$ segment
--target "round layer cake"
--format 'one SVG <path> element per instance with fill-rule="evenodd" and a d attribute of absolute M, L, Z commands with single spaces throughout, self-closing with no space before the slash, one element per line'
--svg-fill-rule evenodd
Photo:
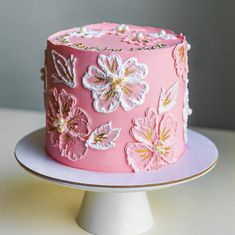
<path fill-rule="evenodd" d="M 44 92 L 46 115 L 46 151 L 54 159 L 62 164 L 80 169 L 103 172 L 140 172 L 158 169 L 174 163 L 184 154 L 187 137 L 187 121 L 190 110 L 188 103 L 188 91 L 187 86 L 188 62 L 187 51 L 190 47 L 182 33 L 178 35 L 169 30 L 151 27 L 145 27 L 121 24 L 101 23 L 62 31 L 51 35 L 48 39 L 45 54 L 45 63 L 42 76 L 44 83 Z"/>

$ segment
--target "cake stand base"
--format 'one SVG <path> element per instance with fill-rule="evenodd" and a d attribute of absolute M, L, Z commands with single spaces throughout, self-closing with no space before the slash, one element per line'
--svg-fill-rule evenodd
<path fill-rule="evenodd" d="M 100 235 L 126 235 L 139 234 L 144 232 L 148 230 L 153 224 L 153 219 L 152 214 L 146 192 L 119 193 L 105 192 L 85 192 L 85 193 L 81 207 L 77 217 L 77 222 L 79 226 L 90 233 Z"/>
<path fill-rule="evenodd" d="M 131 235 L 143 233 L 149 229 L 153 224 L 153 219 L 146 192 L 152 190 L 156 190 L 188 182 L 202 176 L 210 171 L 215 166 L 218 156 L 218 152 L 216 146 L 207 138 L 191 130 L 188 131 L 189 139 L 184 156 L 176 163 L 160 169 L 156 171 L 146 172 L 137 174 L 131 173 L 105 173 L 77 169 L 65 166 L 55 161 L 46 154 L 44 150 L 44 129 L 40 129 L 28 135 L 19 141 L 15 150 L 15 157 L 19 164 L 27 171 L 37 176 L 58 184 L 86 191 L 83 200 L 80 210 L 77 217 L 77 222 L 80 227 L 89 232 L 96 235 Z"/>

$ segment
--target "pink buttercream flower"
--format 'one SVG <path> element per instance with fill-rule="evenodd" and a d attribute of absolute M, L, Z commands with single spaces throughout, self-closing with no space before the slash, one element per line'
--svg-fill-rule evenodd
<path fill-rule="evenodd" d="M 89 66 L 88 70 L 82 80 L 84 87 L 92 91 L 92 96 L 94 100 L 93 105 L 94 109 L 98 112 L 106 113 L 110 113 L 117 109 L 120 104 L 125 111 L 130 111 L 135 107 L 139 105 L 143 104 L 146 95 L 149 89 L 148 84 L 144 80 L 148 72 L 147 67 L 145 64 L 138 63 L 136 58 L 130 58 L 123 62 L 120 56 L 115 54 L 108 55 L 110 56 L 103 55 L 99 55 L 97 61 L 100 68 L 93 66 Z"/>
<path fill-rule="evenodd" d="M 187 47 L 187 42 L 184 38 L 184 41 L 176 46 L 173 52 L 173 56 L 175 60 L 175 65 L 177 76 L 182 78 L 185 82 L 186 81 L 188 72 L 188 64 Z"/>
<path fill-rule="evenodd" d="M 85 138 L 90 132 L 90 121 L 88 116 L 81 108 L 75 107 L 76 103 L 75 97 L 70 94 L 66 93 L 64 89 L 58 92 L 56 88 L 50 88 L 48 95 L 48 101 L 47 124 L 47 129 L 50 136 L 50 141 L 54 146 L 58 146 L 61 154 L 61 156 L 67 157 L 70 160 L 76 160 L 83 157 L 87 150 L 86 142 Z"/>
<path fill-rule="evenodd" d="M 168 115 L 164 115 L 161 121 L 158 124 L 156 111 L 151 108 L 147 110 L 146 117 L 142 118 L 139 118 L 134 121 L 135 126 L 131 129 L 131 133 L 138 143 L 131 143 L 127 144 L 126 148 L 127 160 L 129 164 L 135 172 L 151 170 L 155 170 L 164 165 L 173 163 L 177 160 L 178 154 L 176 146 L 174 141 L 176 133 L 177 127 L 177 123 L 172 117 Z"/>

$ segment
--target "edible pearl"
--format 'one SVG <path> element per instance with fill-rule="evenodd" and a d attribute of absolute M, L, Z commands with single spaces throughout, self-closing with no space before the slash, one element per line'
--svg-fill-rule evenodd
<path fill-rule="evenodd" d="M 123 30 L 126 31 L 130 30 L 129 29 L 129 26 L 127 25 L 121 25 L 123 26 Z"/>
<path fill-rule="evenodd" d="M 187 50 L 189 51 L 191 48 L 191 46 L 188 42 L 187 44 Z"/>
<path fill-rule="evenodd" d="M 119 32 L 123 31 L 122 30 L 122 26 L 120 25 L 116 27 L 116 31 Z"/>
<path fill-rule="evenodd" d="M 164 30 L 160 30 L 160 35 L 165 36 L 166 35 L 166 31 Z"/>
<path fill-rule="evenodd" d="M 136 39 L 138 40 L 142 40 L 144 37 L 143 33 L 139 32 L 137 33 L 136 34 Z"/>
<path fill-rule="evenodd" d="M 83 26 L 83 27 L 80 28 L 80 32 L 83 33 L 87 32 L 87 28 Z"/>
<path fill-rule="evenodd" d="M 63 133 L 65 130 L 66 129 L 62 126 L 59 126 L 58 131 L 58 132 Z"/>
<path fill-rule="evenodd" d="M 117 25 L 116 30 L 117 32 L 122 33 L 130 29 L 129 28 L 127 25 L 123 24 L 122 24 L 118 26 Z"/>
<path fill-rule="evenodd" d="M 58 124 L 61 125 L 63 125 L 65 122 L 63 118 L 59 118 L 58 120 Z"/>

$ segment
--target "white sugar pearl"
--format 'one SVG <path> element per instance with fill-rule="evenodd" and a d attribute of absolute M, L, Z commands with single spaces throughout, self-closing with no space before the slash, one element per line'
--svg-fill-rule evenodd
<path fill-rule="evenodd" d="M 136 34 L 136 39 L 138 40 L 142 40 L 144 37 L 143 33 L 139 32 L 137 33 Z"/>
<path fill-rule="evenodd" d="M 77 32 L 71 32 L 67 34 L 70 34 L 68 35 L 72 37 L 77 35 Z"/>
<path fill-rule="evenodd" d="M 191 46 L 188 42 L 187 44 L 187 50 L 189 51 L 191 48 Z"/>
<path fill-rule="evenodd" d="M 117 32 L 122 32 L 122 33 L 130 29 L 129 28 L 127 25 L 123 24 L 122 24 L 116 27 L 116 29 Z"/>
<path fill-rule="evenodd" d="M 127 25 L 123 25 L 123 29 L 124 31 L 128 31 L 129 30 L 129 26 Z"/>
<path fill-rule="evenodd" d="M 87 28 L 83 26 L 83 27 L 80 28 L 80 32 L 83 33 L 87 32 Z"/>
<path fill-rule="evenodd" d="M 166 31 L 164 30 L 160 30 L 160 35 L 165 36 L 166 35 Z"/>
<path fill-rule="evenodd" d="M 122 32 L 122 25 L 120 25 L 116 27 L 116 31 L 118 32 Z"/>

